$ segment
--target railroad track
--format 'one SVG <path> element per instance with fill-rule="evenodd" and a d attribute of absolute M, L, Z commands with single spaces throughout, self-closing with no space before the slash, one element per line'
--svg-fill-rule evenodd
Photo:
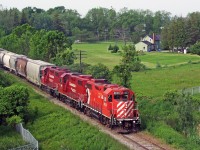
<path fill-rule="evenodd" d="M 134 143 L 138 146 L 137 150 L 169 150 L 167 149 L 162 147 L 154 143 L 153 143 L 150 141 L 142 137 L 137 134 L 126 134 L 128 135 L 123 135 L 123 137 L 127 139 L 128 140 L 129 140 L 133 143 Z"/>
<path fill-rule="evenodd" d="M 53 103 L 62 107 L 69 110 L 69 111 L 75 115 L 79 116 L 82 120 L 86 121 L 93 125 L 98 127 L 100 131 L 101 131 L 109 135 L 121 143 L 125 145 L 130 149 L 137 150 L 172 150 L 169 148 L 164 148 L 157 144 L 156 144 L 149 140 L 144 138 L 140 135 L 138 133 L 124 134 L 120 134 L 103 125 L 99 122 L 85 115 L 77 110 L 62 102 L 52 96 L 51 96 L 37 87 L 35 86 L 31 83 L 24 79 L 20 78 L 21 81 L 29 85 L 33 88 L 35 92 L 43 96 Z M 11 73 L 7 71 L 5 71 L 8 73 Z"/>

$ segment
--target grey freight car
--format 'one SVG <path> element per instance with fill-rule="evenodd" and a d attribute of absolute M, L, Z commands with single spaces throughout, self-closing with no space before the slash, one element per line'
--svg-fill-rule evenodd
<path fill-rule="evenodd" d="M 26 78 L 31 82 L 39 86 L 41 85 L 40 79 L 41 77 L 41 69 L 47 66 L 54 66 L 56 65 L 52 64 L 39 60 L 35 60 L 29 59 L 28 60 L 26 68 L 27 76 Z"/>
<path fill-rule="evenodd" d="M 3 66 L 8 69 L 10 69 L 10 60 L 11 56 L 16 55 L 15 53 L 9 52 L 5 52 L 2 58 Z"/>

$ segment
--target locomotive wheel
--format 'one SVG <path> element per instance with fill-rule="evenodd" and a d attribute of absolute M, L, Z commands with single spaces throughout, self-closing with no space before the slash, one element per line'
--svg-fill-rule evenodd
<path fill-rule="evenodd" d="M 107 124 L 107 120 L 106 117 L 102 116 L 102 124 L 105 125 Z"/>

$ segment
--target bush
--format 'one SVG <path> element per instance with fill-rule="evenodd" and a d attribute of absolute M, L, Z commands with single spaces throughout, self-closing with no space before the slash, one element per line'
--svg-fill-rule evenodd
<path fill-rule="evenodd" d="M 11 117 L 6 119 L 7 124 L 14 127 L 15 125 L 22 122 L 22 121 L 21 117 L 20 117 L 16 115 L 15 115 Z"/>
<path fill-rule="evenodd" d="M 4 73 L 3 75 L 0 71 L 0 86 L 5 87 L 10 86 L 13 82 L 11 78 L 7 76 L 9 76 L 9 74 L 6 74 L 6 77 Z"/>
<path fill-rule="evenodd" d="M 108 48 L 109 51 L 110 49 L 111 53 L 117 53 L 119 49 L 120 48 L 116 45 L 112 46 L 111 43 Z"/>
<path fill-rule="evenodd" d="M 113 48 L 111 44 L 110 44 L 108 48 L 108 50 L 113 50 Z"/>
<path fill-rule="evenodd" d="M 200 42 L 199 42 L 195 44 L 190 47 L 190 52 L 194 54 L 200 55 Z"/>
<path fill-rule="evenodd" d="M 118 53 L 116 52 L 120 49 L 119 48 L 116 44 L 113 48 L 113 52 L 112 50 L 113 53 Z"/>

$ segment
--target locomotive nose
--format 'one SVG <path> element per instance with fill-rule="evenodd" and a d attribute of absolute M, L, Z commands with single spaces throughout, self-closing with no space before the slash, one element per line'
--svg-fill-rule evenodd
<path fill-rule="evenodd" d="M 127 101 L 129 102 L 119 102 L 117 106 L 117 118 L 120 119 L 127 119 L 133 117 L 133 113 L 134 103 L 131 101 Z"/>

